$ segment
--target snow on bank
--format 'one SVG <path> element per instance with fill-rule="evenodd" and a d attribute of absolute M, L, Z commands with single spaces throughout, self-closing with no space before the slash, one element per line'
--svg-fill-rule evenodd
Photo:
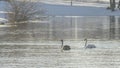
<path fill-rule="evenodd" d="M 7 19 L 1 18 L 0 17 L 0 21 L 9 21 Z"/>
<path fill-rule="evenodd" d="M 75 6 L 88 6 L 101 7 L 105 7 L 110 5 L 107 3 L 102 4 L 104 3 L 93 3 L 81 2 L 72 1 L 72 5 Z M 49 0 L 51 1 L 47 0 L 42 0 L 44 1 L 41 0 L 40 2 L 47 4 L 60 5 L 66 5 L 70 6 L 71 5 L 71 1 L 59 1 Z"/>

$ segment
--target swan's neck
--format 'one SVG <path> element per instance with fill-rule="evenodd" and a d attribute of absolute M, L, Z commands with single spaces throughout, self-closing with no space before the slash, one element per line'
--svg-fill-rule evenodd
<path fill-rule="evenodd" d="M 63 40 L 61 40 L 62 46 L 63 48 Z"/>
<path fill-rule="evenodd" d="M 87 45 L 87 38 L 85 41 L 85 48 Z"/>

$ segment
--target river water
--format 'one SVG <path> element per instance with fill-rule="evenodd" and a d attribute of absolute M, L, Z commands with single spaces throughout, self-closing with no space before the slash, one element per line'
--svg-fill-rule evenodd
<path fill-rule="evenodd" d="M 0 41 L 3 42 L 19 42 L 35 41 L 47 40 L 54 41 L 63 39 L 66 40 L 82 40 L 86 38 L 90 39 L 99 40 L 119 40 L 120 38 L 120 17 L 118 16 L 69 16 L 50 16 L 46 18 L 45 19 L 44 17 L 42 21 L 36 20 L 38 21 L 33 21 L 25 23 L 18 24 L 17 26 L 11 27 L 13 26 L 9 27 L 5 26 L 6 27 L 0 27 Z"/>

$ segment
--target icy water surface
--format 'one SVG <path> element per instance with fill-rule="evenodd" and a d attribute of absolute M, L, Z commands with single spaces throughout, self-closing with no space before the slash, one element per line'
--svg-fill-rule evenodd
<path fill-rule="evenodd" d="M 49 40 L 59 40 L 63 39 L 68 40 L 83 40 L 85 38 L 92 39 L 107 40 L 116 39 L 120 39 L 120 17 L 116 16 L 84 16 L 86 17 L 80 16 L 71 16 L 73 17 L 65 16 L 51 16 L 49 17 L 44 19 L 44 21 L 37 21 L 25 23 L 20 24 L 15 27 L 10 27 L 4 26 L 6 27 L 0 27 L 0 41 L 10 41 L 14 42 L 19 41 L 32 41 Z"/>

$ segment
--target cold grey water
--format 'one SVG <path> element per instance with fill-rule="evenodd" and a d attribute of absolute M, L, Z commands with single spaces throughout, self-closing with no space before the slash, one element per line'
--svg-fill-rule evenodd
<path fill-rule="evenodd" d="M 109 40 L 114 39 L 112 40 L 120 39 L 120 17 L 118 16 L 84 16 L 70 16 L 72 17 L 66 16 L 50 16 L 45 18 L 44 19 L 44 20 L 31 21 L 24 23 L 19 24 L 15 26 L 7 27 L 7 25 L 4 27 L 0 27 L 0 41 L 9 41 L 13 42 L 18 41 L 32 41 L 49 40 L 53 40 L 51 41 L 58 40 L 62 40 L 60 39 L 69 40 L 83 40 L 84 38 L 93 39 L 105 40 Z"/>

